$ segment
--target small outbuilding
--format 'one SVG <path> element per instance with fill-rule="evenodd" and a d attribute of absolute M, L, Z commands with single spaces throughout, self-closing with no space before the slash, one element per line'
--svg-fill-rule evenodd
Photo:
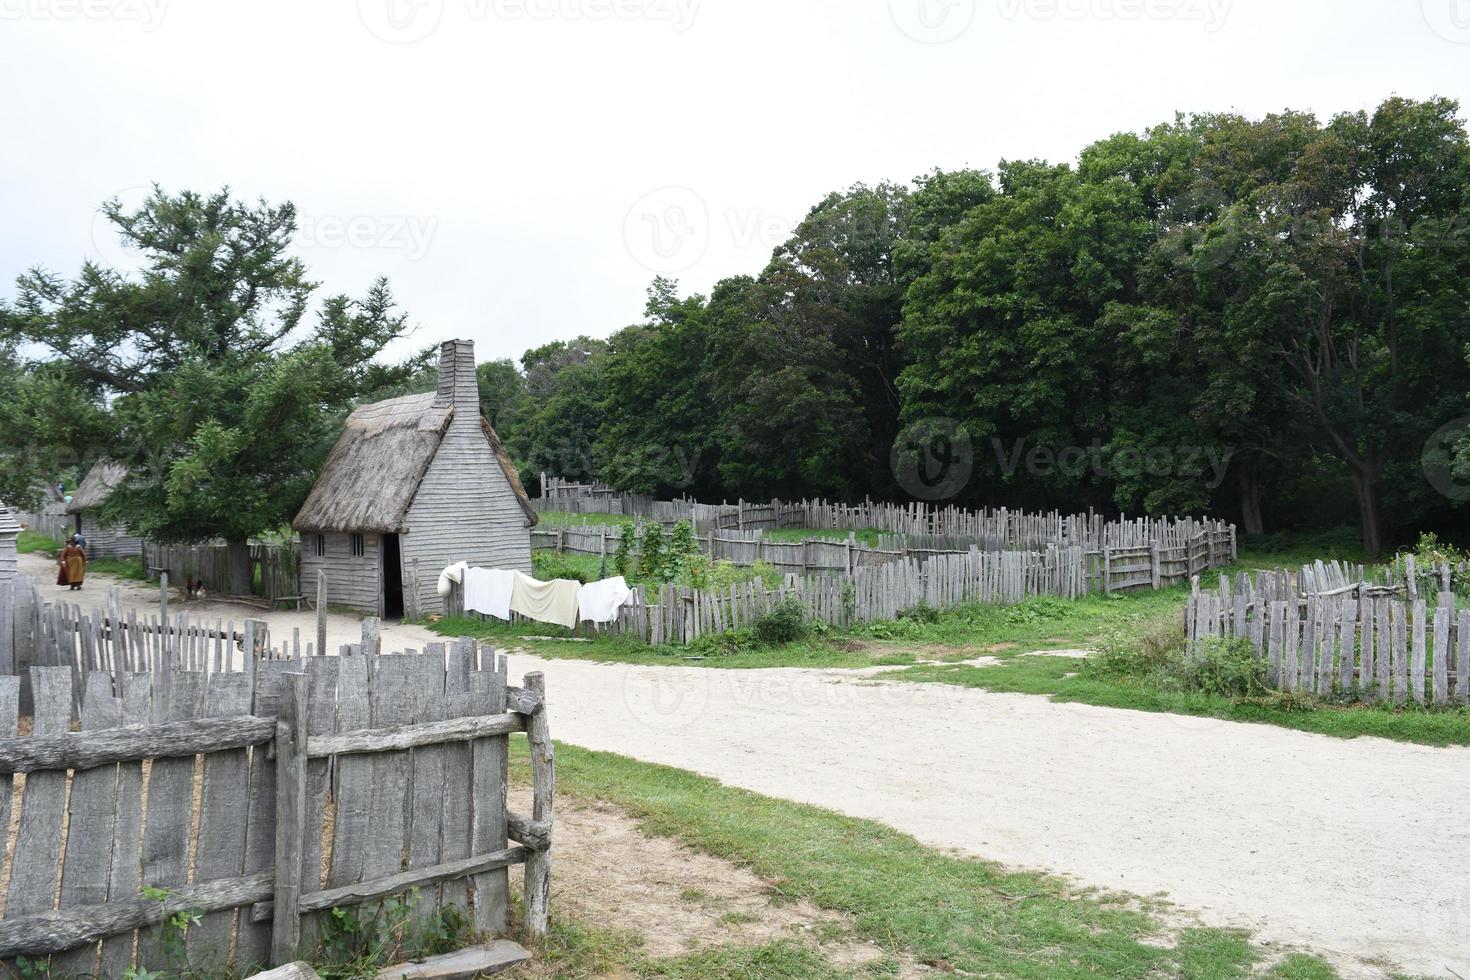
<path fill-rule="evenodd" d="M 82 533 L 86 540 L 88 557 L 121 558 L 140 558 L 143 550 L 143 539 L 130 534 L 125 526 L 103 522 L 98 517 L 98 512 L 128 476 L 127 466 L 113 459 L 100 459 L 88 472 L 66 507 L 66 513 L 74 519 L 72 531 Z"/>
<path fill-rule="evenodd" d="M 7 508 L 0 506 L 0 583 L 12 581 L 18 576 L 17 539 L 22 527 Z"/>
<path fill-rule="evenodd" d="M 538 520 L 512 463 L 492 428 L 481 415 L 472 341 L 458 340 L 442 344 L 436 392 L 397 398 L 359 407 L 353 412 L 292 526 L 301 534 L 301 586 L 309 597 L 315 594 L 318 570 L 327 572 L 327 602 L 387 618 L 444 611 L 436 586 L 441 569 L 460 560 L 479 566 L 531 571 L 530 531 Z"/>

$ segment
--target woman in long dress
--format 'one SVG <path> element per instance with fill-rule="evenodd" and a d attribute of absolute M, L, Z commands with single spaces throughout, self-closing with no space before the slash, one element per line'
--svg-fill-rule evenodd
<path fill-rule="evenodd" d="M 60 559 L 66 574 L 67 583 L 73 591 L 80 590 L 84 581 L 86 562 L 85 551 L 74 542 L 70 541 L 61 553 Z"/>

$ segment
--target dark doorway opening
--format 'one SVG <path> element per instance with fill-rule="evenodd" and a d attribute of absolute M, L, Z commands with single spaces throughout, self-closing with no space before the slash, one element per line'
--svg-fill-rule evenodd
<path fill-rule="evenodd" d="M 400 540 L 398 534 L 384 534 L 383 539 L 382 559 L 383 563 L 383 615 L 385 619 L 401 619 L 404 613 L 404 604 Z"/>

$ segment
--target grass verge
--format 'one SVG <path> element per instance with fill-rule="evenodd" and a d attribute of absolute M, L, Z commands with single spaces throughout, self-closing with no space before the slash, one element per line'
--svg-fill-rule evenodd
<path fill-rule="evenodd" d="M 46 535 L 27 529 L 21 531 L 17 537 L 16 544 L 18 553 L 23 554 L 38 553 L 53 557 L 61 547 L 60 542 Z"/>
<path fill-rule="evenodd" d="M 1262 955 L 1242 931 L 1194 928 L 1171 932 L 1148 902 L 1126 895 L 1074 890 L 1059 878 L 1039 873 L 1010 871 L 990 863 L 945 855 L 881 824 L 736 789 L 685 771 L 558 744 L 558 790 L 579 799 L 608 801 L 630 812 L 648 833 L 669 837 L 701 851 L 746 866 L 784 896 L 842 913 L 856 937 L 878 944 L 889 956 L 876 964 L 836 971 L 809 947 L 787 942 L 743 949 L 719 948 L 671 960 L 647 960 L 625 936 L 559 920 L 547 942 L 544 964 L 552 976 L 579 977 L 625 969 L 646 977 L 716 978 L 735 975 L 779 977 L 892 976 L 903 958 L 946 972 L 1027 978 L 1194 976 L 1225 978 L 1251 976 Z M 1324 962 L 1305 955 L 1293 957 L 1293 972 L 1272 974 L 1284 977 L 1336 976 Z M 518 778 L 526 778 L 524 745 L 514 742 Z"/>

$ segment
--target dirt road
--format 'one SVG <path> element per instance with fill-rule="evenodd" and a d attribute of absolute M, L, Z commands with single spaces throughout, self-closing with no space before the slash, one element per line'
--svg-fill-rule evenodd
<path fill-rule="evenodd" d="M 606 665 L 518 656 L 512 658 L 513 676 L 534 668 L 546 672 L 554 735 L 560 740 L 705 773 L 737 786 L 884 822 L 927 842 L 1015 865 L 1063 873 L 1084 884 L 1148 895 L 1162 893 L 1212 924 L 1250 927 L 1262 938 L 1324 951 L 1352 975 L 1386 975 L 1388 966 L 1435 976 L 1470 976 L 1470 748 L 1439 749 L 1368 739 L 1346 741 L 1274 728 L 1086 706 L 943 686 L 876 682 L 852 671 L 751 670 Z M 385 630 L 385 645 L 420 647 L 434 637 L 418 628 Z M 311 614 L 271 614 L 273 633 L 298 625 L 311 635 Z M 332 644 L 353 638 L 358 627 L 350 617 L 333 616 Z M 151 592 L 131 587 L 126 595 L 154 601 Z"/>

